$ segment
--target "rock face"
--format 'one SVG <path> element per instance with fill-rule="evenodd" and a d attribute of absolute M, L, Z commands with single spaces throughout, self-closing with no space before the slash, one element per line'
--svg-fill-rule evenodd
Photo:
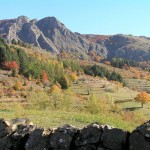
<path fill-rule="evenodd" d="M 110 59 L 114 57 L 121 58 L 129 59 L 131 60 L 142 61 L 149 60 L 150 58 L 150 38 L 142 36 L 139 37 L 130 35 L 117 34 L 117 35 L 108 36 L 100 35 L 82 35 L 88 40 L 97 44 L 103 44 L 107 51 L 107 58 Z"/>
<path fill-rule="evenodd" d="M 78 33 L 71 32 L 70 30 L 65 27 L 66 26 L 54 17 L 47 17 L 40 20 L 35 19 L 31 20 L 25 16 L 21 16 L 15 19 L 4 20 L 0 20 L 0 36 L 4 37 L 10 44 L 13 39 L 17 41 L 19 40 L 25 43 L 32 44 L 42 49 L 46 49 L 53 53 L 59 54 L 63 50 L 72 53 L 78 54 L 78 57 L 81 58 L 88 55 L 90 51 L 94 51 L 99 54 L 105 58 L 110 59 L 114 57 L 119 57 L 139 61 L 145 61 L 150 59 L 150 38 L 141 36 L 142 37 L 138 37 L 130 35 L 125 35 L 119 34 L 110 36 L 98 35 L 82 35 Z"/>
<path fill-rule="evenodd" d="M 104 56 L 108 55 L 107 54 L 107 51 L 105 49 L 102 44 L 96 44 L 89 41 L 81 35 L 72 32 L 68 29 L 58 20 L 54 17 L 47 17 L 43 19 L 39 20 L 31 20 L 25 16 L 21 16 L 16 19 L 6 20 L 1 20 L 0 23 L 0 35 L 6 39 L 11 43 L 11 42 L 14 38 L 16 41 L 20 40 L 26 43 L 32 44 L 42 49 L 45 49 L 55 53 L 59 53 L 60 51 L 64 50 L 68 52 L 76 52 L 80 54 L 87 54 L 90 50 L 94 50 L 98 52 L 100 54 Z"/>
<path fill-rule="evenodd" d="M 81 129 L 75 127 L 70 125 L 65 125 L 56 129 L 46 129 L 40 128 L 34 125 L 29 125 L 30 120 L 26 118 L 19 118 L 11 120 L 10 122 L 0 118 L 0 150 L 149 150 L 150 148 L 150 121 L 149 121 L 138 127 L 130 133 L 121 129 L 112 127 L 107 125 L 102 125 L 98 123 L 93 123 Z M 17 126 L 15 130 L 13 130 L 13 125 L 16 124 Z M 27 120 L 27 122 L 24 121 Z"/>

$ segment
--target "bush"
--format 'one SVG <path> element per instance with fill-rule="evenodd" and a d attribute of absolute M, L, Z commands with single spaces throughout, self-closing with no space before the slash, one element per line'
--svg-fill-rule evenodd
<path fill-rule="evenodd" d="M 68 78 L 64 77 L 60 78 L 58 82 L 61 86 L 62 89 L 68 89 L 69 87 L 69 82 Z"/>
<path fill-rule="evenodd" d="M 21 97 L 26 98 L 27 98 L 27 94 L 24 90 L 22 93 L 21 91 Z"/>
<path fill-rule="evenodd" d="M 21 91 L 22 89 L 22 83 L 19 81 L 17 81 L 14 86 L 13 85 L 14 90 Z"/>
<path fill-rule="evenodd" d="M 36 92 L 32 91 L 31 93 L 30 91 L 30 94 L 27 99 L 28 103 L 29 103 L 29 107 L 34 109 L 38 109 L 42 110 L 48 108 L 50 105 L 50 98 L 49 97 L 45 92 L 41 91 Z"/>

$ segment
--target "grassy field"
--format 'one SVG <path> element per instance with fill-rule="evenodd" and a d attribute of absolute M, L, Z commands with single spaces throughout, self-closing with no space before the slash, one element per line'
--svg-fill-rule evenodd
<path fill-rule="evenodd" d="M 127 87 L 129 87 L 129 88 L 141 91 L 145 91 L 150 92 L 150 81 L 149 81 L 142 79 L 126 79 L 125 82 Z"/>
<path fill-rule="evenodd" d="M 60 126 L 67 123 L 73 125 L 77 127 L 82 127 L 87 125 L 93 122 L 98 122 L 102 124 L 107 124 L 116 127 L 122 128 L 126 130 L 132 131 L 135 127 L 141 124 L 142 123 L 137 121 L 144 116 L 141 115 L 141 112 L 145 114 L 148 117 L 150 117 L 150 105 L 148 104 L 144 105 L 144 108 L 141 109 L 141 104 L 133 101 L 134 97 L 136 96 L 138 92 L 130 89 L 126 87 L 117 86 L 112 82 L 105 80 L 104 79 L 87 77 L 89 79 L 83 80 L 79 80 L 77 84 L 73 84 L 71 88 L 70 89 L 74 94 L 75 92 L 77 97 L 74 98 L 78 98 L 82 100 L 88 100 L 92 92 L 96 97 L 97 99 L 101 99 L 108 100 L 111 102 L 120 102 L 118 103 L 122 108 L 131 110 L 137 112 L 138 115 L 135 116 L 127 113 L 127 116 L 124 112 L 124 114 L 115 113 L 111 111 L 106 110 L 108 111 L 103 110 L 98 112 L 99 113 L 90 113 L 90 111 L 81 111 L 76 109 L 72 109 L 67 111 L 62 109 L 57 110 L 47 108 L 42 110 L 25 108 L 16 102 L 17 103 L 0 103 L 0 114 L 1 118 L 10 119 L 18 117 L 27 117 L 31 119 L 33 123 L 39 126 L 44 127 L 49 127 L 51 128 Z M 72 100 L 72 99 L 73 98 L 69 97 L 68 98 Z M 133 119 L 134 116 L 134 121 Z"/>
<path fill-rule="evenodd" d="M 111 113 L 105 113 L 93 114 L 85 112 L 72 112 L 74 111 L 69 112 L 57 110 L 56 111 L 44 110 L 33 110 L 29 109 L 23 110 L 2 110 L 1 108 L 0 113 L 1 118 L 10 119 L 18 117 L 27 117 L 31 119 L 33 123 L 41 127 L 52 128 L 53 128 L 66 124 L 70 124 L 80 128 L 81 127 L 85 126 L 93 122 L 98 122 L 102 124 L 107 124 L 116 127 L 122 128 L 125 130 L 131 131 L 139 124 L 132 122 L 128 122 L 124 120 L 123 121 L 119 115 L 114 115 Z"/>
<path fill-rule="evenodd" d="M 148 90 L 146 91 L 150 90 L 150 81 L 143 80 L 139 79 L 127 79 L 126 82 L 128 87 L 121 87 L 117 88 L 113 83 L 107 81 L 101 80 L 97 81 L 91 80 L 93 81 L 81 81 L 76 84 L 72 86 L 72 90 L 76 93 L 80 94 L 87 98 L 89 97 L 88 92 L 87 92 L 90 87 L 91 91 L 91 92 L 95 94 L 97 98 L 104 98 L 117 103 L 118 104 L 124 109 L 136 112 L 137 111 L 142 113 L 148 118 L 150 118 L 150 103 L 145 104 L 143 109 L 142 107 L 141 109 L 141 104 L 134 101 L 134 99 L 138 93 L 138 92 L 135 87 L 137 87 L 142 91 L 146 89 Z"/>

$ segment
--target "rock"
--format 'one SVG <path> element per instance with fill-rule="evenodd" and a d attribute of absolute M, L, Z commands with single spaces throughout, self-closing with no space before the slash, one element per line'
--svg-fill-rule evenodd
<path fill-rule="evenodd" d="M 138 127 L 132 132 L 130 137 L 129 140 L 130 147 L 128 148 L 131 150 L 149 150 L 150 148 L 150 119 L 149 121 Z"/>
<path fill-rule="evenodd" d="M 11 122 L 12 130 L 14 131 L 18 129 L 16 128 L 20 125 L 24 125 L 24 126 L 28 125 L 26 126 L 30 125 L 34 125 L 33 124 L 30 119 L 26 118 L 14 118 L 16 119 L 12 119 Z"/>
<path fill-rule="evenodd" d="M 105 129 L 101 137 L 102 145 L 106 148 L 110 149 L 111 150 L 127 150 L 128 148 L 126 144 L 127 142 L 128 133 L 122 130 L 122 129 L 113 128 L 111 129 L 106 129 L 108 130 Z"/>
<path fill-rule="evenodd" d="M 109 150 L 105 148 L 101 145 L 97 147 L 97 150 Z"/>
<path fill-rule="evenodd" d="M 1 139 L 0 140 L 0 150 L 13 150 L 12 145 L 11 136 L 7 136 Z"/>
<path fill-rule="evenodd" d="M 91 42 L 88 41 L 85 37 L 80 34 L 74 33 L 67 29 L 64 24 L 54 17 L 47 17 L 40 20 L 31 20 L 25 16 L 21 16 L 15 19 L 4 20 L 0 20 L 0 35 L 4 38 L 10 43 L 14 39 L 17 41 L 21 41 L 25 43 L 31 44 L 41 49 L 45 49 L 50 51 L 51 52 L 58 54 L 63 50 L 67 51 L 68 52 L 78 53 L 78 59 L 80 56 L 80 54 L 84 54 L 86 57 L 90 50 L 93 50 L 102 55 L 103 55 L 105 58 L 107 53 L 104 44 L 99 44 Z"/>
<path fill-rule="evenodd" d="M 11 132 L 11 123 L 3 119 L 0 119 L 0 139 L 10 134 Z"/>
<path fill-rule="evenodd" d="M 101 141 L 101 137 L 103 130 L 101 126 L 97 123 L 92 123 L 94 124 L 91 124 L 81 130 L 79 134 L 77 140 L 76 138 L 75 143 L 77 147 L 81 147 L 84 146 L 89 147 L 89 145 L 97 144 Z"/>
<path fill-rule="evenodd" d="M 28 119 L 19 118 L 15 119 L 11 123 L 3 119 L 0 119 L 0 150 L 150 150 L 150 121 L 149 121 L 138 127 L 131 133 L 121 130 L 123 129 L 116 128 L 106 125 L 101 125 L 97 123 L 93 123 L 87 126 L 82 129 L 75 128 L 74 126 L 66 125 L 52 130 L 48 129 L 38 128 L 36 126 L 28 125 L 32 122 Z M 16 130 L 11 130 L 12 125 L 18 123 Z"/>
<path fill-rule="evenodd" d="M 28 140 L 27 141 L 25 146 L 26 150 L 48 150 L 48 143 L 50 136 L 51 131 L 50 129 L 46 130 L 45 130 L 42 128 L 38 128 L 34 130 L 30 135 Z"/>
<path fill-rule="evenodd" d="M 87 144 L 86 146 L 82 146 L 79 148 L 76 149 L 78 150 L 97 150 L 96 146 L 91 144 L 89 145 Z"/>
<path fill-rule="evenodd" d="M 36 128 L 36 126 L 26 125 L 18 125 L 16 132 L 15 130 L 14 132 L 11 136 L 11 140 L 13 144 L 13 149 L 16 150 L 21 150 L 25 149 L 25 145 L 29 137 L 29 136 L 33 130 L 34 131 Z"/>
<path fill-rule="evenodd" d="M 50 140 L 50 148 L 54 150 L 65 150 L 74 149 L 71 145 L 71 143 L 75 135 L 78 131 L 78 129 L 72 126 L 68 125 L 64 125 L 64 126 L 57 129 L 55 131 L 51 137 Z"/>

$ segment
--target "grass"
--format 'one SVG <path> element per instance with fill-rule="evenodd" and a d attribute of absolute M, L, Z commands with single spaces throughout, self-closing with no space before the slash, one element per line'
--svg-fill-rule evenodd
<path fill-rule="evenodd" d="M 141 103 L 138 103 L 134 101 L 134 99 L 138 93 L 137 91 L 129 89 L 128 87 L 119 87 L 117 91 L 116 89 L 112 83 L 106 81 L 104 89 L 103 87 L 102 89 L 102 85 L 103 83 L 101 81 L 97 82 L 88 82 L 84 81 L 86 82 L 80 82 L 77 84 L 72 86 L 72 90 L 76 93 L 78 93 L 82 95 L 87 98 L 90 95 L 87 95 L 87 91 L 88 87 L 91 87 L 92 91 L 96 96 L 98 98 L 103 98 L 108 99 L 111 101 L 119 101 L 121 102 L 117 104 L 119 105 L 124 109 L 133 110 L 131 111 L 137 112 L 137 111 L 144 114 L 148 119 L 150 116 L 150 103 L 145 104 L 143 109 L 142 107 L 141 109 Z M 136 87 L 140 87 L 138 88 L 144 89 L 146 88 L 150 90 L 150 82 L 140 79 L 127 79 L 126 82 L 128 81 L 128 86 L 131 88 Z M 106 91 L 106 88 L 108 88 L 108 87 L 112 89 L 112 92 L 110 92 Z"/>
<path fill-rule="evenodd" d="M 127 79 L 125 80 L 127 87 L 132 88 L 137 90 L 150 92 L 150 81 L 148 81 L 144 79 Z"/>
<path fill-rule="evenodd" d="M 102 124 L 107 124 L 115 127 L 122 128 L 125 130 L 131 131 L 138 125 L 135 123 L 123 121 L 120 116 L 116 114 L 116 115 L 109 113 L 104 113 L 94 114 L 82 112 L 69 112 L 58 110 L 53 111 L 47 110 L 36 110 L 26 109 L 25 112 L 25 114 L 18 116 L 21 117 L 27 117 L 31 119 L 33 123 L 41 127 L 52 128 L 60 126 L 64 124 L 70 124 L 80 128 L 94 122 L 98 122 Z M 1 109 L 0 114 L 0 116 L 3 118 L 10 119 L 18 117 L 16 114 L 15 110 L 7 111 L 2 111 Z"/>
<path fill-rule="evenodd" d="M 31 119 L 33 123 L 41 127 L 55 128 L 64 124 L 70 124 L 80 128 L 81 127 L 85 126 L 93 122 L 98 122 L 102 124 L 107 124 L 115 127 L 122 128 L 125 130 L 131 131 L 137 126 L 141 124 L 141 121 L 136 121 L 141 118 L 140 114 L 139 117 L 135 116 L 137 120 L 130 119 L 131 115 L 128 120 L 124 118 L 128 118 L 128 114 L 123 118 L 121 115 L 121 114 L 103 110 L 93 114 L 86 110 L 81 110 L 72 108 L 67 110 L 65 109 L 60 109 L 59 107 L 59 110 L 49 109 L 49 107 L 47 107 L 43 110 L 35 109 L 35 104 L 37 104 L 37 100 L 43 95 L 38 92 L 39 93 L 35 95 L 41 94 L 37 97 L 33 97 L 36 101 L 35 100 L 34 108 L 32 109 L 23 108 L 20 104 L 15 103 L 11 104 L 1 103 L 0 106 L 0 116 L 3 118 L 10 119 L 18 117 L 27 117 Z M 80 94 L 81 95 L 79 97 L 69 96 L 72 95 L 68 93 L 69 102 L 73 103 L 73 97 L 77 102 L 77 97 L 80 100 L 84 100 L 86 97 L 85 102 L 89 97 L 87 90 L 89 87 L 93 90 L 92 91 L 99 101 L 100 100 L 106 100 L 108 99 L 113 101 L 129 99 L 134 99 L 135 95 L 136 97 L 137 92 L 124 87 L 119 87 L 116 91 L 116 88 L 113 83 L 103 80 L 88 83 L 84 82 L 79 82 L 78 84 L 74 84 L 71 88 L 70 90 L 76 93 Z M 124 108 L 136 107 L 140 106 L 140 103 L 130 102 L 125 102 L 123 103 L 118 103 Z M 145 107 L 144 108 L 140 110 L 145 113 L 148 117 L 149 115 L 149 109 Z M 105 90 L 108 88 L 112 88 L 112 92 L 108 91 Z M 93 105 L 95 110 L 95 102 Z M 46 100 L 45 96 L 43 99 Z M 65 102 L 68 103 L 68 100 Z M 81 103 L 78 104 L 81 106 Z M 102 86 L 105 85 L 104 87 Z M 80 98 L 82 95 L 81 99 Z"/>

